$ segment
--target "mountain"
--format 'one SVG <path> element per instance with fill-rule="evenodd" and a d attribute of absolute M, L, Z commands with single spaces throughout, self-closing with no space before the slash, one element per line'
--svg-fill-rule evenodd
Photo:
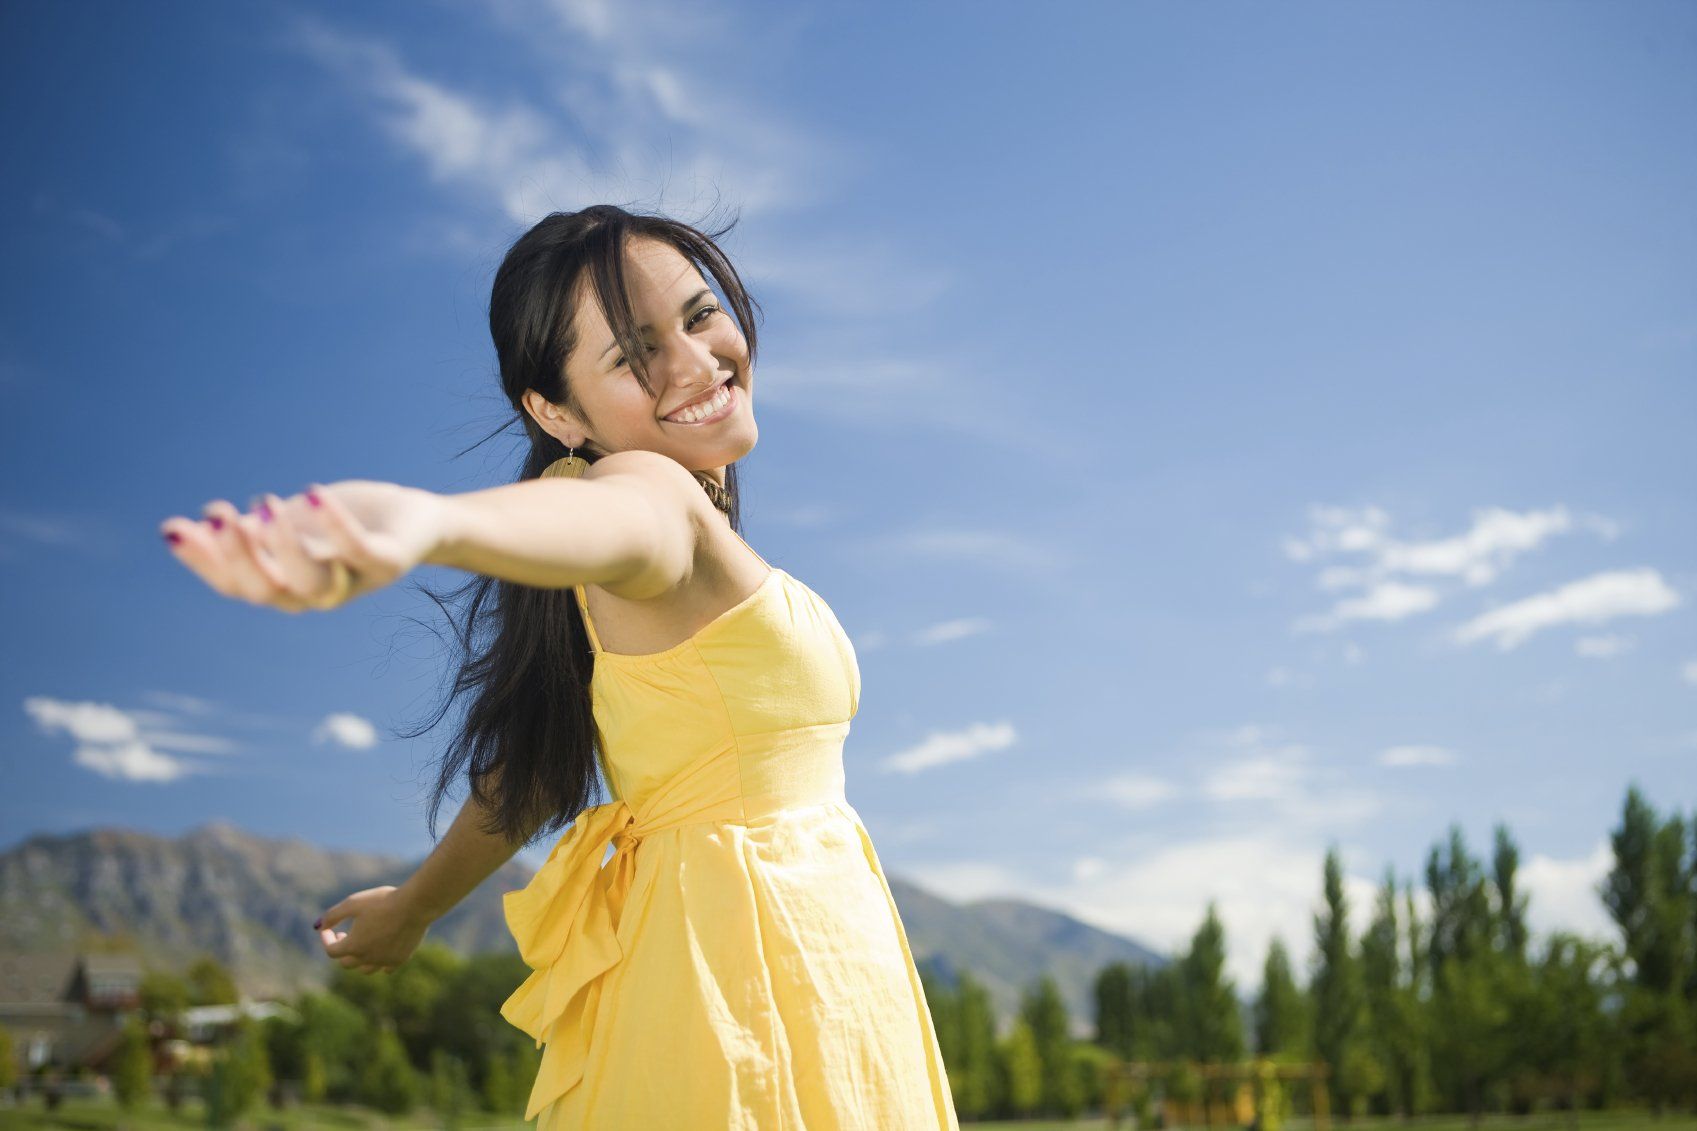
<path fill-rule="evenodd" d="M 360 889 L 401 882 L 418 864 L 389 856 L 325 849 L 297 839 L 261 839 L 224 822 L 212 822 L 175 838 L 116 828 L 31 837 L 0 854 L 0 952 L 25 953 L 74 949 L 91 935 L 126 937 L 151 965 L 179 971 L 205 952 L 231 969 L 243 992 L 252 997 L 288 996 L 323 984 L 335 968 L 323 955 L 310 922 L 336 901 Z M 963 969 L 987 985 L 1001 1024 L 1012 1020 L 1022 991 L 1045 973 L 1054 974 L 1077 1031 L 1085 1032 L 1094 1014 L 1090 982 L 1102 965 L 1114 961 L 1159 965 L 1167 959 L 1130 940 L 1090 926 L 1059 912 L 1011 899 L 954 904 L 895 876 L 888 877 L 917 964 L 948 984 Z M 526 885 L 533 869 L 512 860 L 431 928 L 428 938 L 463 953 L 516 950 L 503 919 L 501 895 Z"/>

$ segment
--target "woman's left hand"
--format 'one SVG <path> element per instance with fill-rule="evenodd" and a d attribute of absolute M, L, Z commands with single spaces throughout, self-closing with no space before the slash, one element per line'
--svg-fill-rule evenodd
<path fill-rule="evenodd" d="M 444 498 L 426 490 L 376 480 L 343 480 L 286 498 L 265 492 L 250 513 L 243 513 L 222 498 L 206 503 L 201 522 L 173 516 L 160 526 L 178 559 L 222 595 L 291 612 L 331 608 L 399 579 L 427 558 L 443 539 Z M 347 571 L 346 583 L 338 583 L 338 569 Z"/>

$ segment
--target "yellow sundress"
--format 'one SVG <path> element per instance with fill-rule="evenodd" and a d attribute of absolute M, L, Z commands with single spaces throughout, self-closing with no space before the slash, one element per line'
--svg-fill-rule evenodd
<path fill-rule="evenodd" d="M 851 642 L 827 603 L 801 581 L 761 560 L 769 571 L 757 590 L 682 643 L 663 652 L 635 655 L 602 651 L 581 585 L 575 589 L 595 655 L 591 694 L 604 778 L 615 801 L 588 808 L 567 828 L 527 887 L 504 895 L 506 921 L 532 973 L 501 1007 L 502 1016 L 545 1048 L 525 1114 L 542 1131 L 585 1128 L 681 1131 L 959 1131 L 929 1009 L 894 899 L 866 828 L 845 795 L 843 747 L 859 702 L 860 672 Z"/>

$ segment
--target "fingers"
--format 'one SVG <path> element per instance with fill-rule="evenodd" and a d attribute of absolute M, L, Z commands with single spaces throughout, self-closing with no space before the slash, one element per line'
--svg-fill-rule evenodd
<path fill-rule="evenodd" d="M 334 556 L 334 543 L 324 536 L 324 523 L 306 515 L 304 495 L 288 503 L 272 493 L 263 493 L 254 513 L 243 514 L 225 499 L 215 499 L 205 505 L 200 523 L 174 516 L 160 525 L 175 556 L 219 594 L 296 613 L 315 607 L 315 601 L 331 590 L 336 574 L 325 558 Z M 342 510 L 342 525 L 345 529 L 350 517 Z"/>
<path fill-rule="evenodd" d="M 380 572 L 383 564 L 372 548 L 367 531 L 359 520 L 333 492 L 316 483 L 309 487 L 310 495 L 319 501 L 318 510 L 326 538 L 331 546 L 333 555 L 357 574 L 371 574 Z"/>

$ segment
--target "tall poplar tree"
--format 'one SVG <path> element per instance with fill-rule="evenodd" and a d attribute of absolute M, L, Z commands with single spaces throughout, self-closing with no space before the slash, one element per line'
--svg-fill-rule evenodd
<path fill-rule="evenodd" d="M 1276 935 L 1270 940 L 1263 968 L 1261 988 L 1254 1009 L 1255 1048 L 1258 1054 L 1300 1060 L 1307 1055 L 1309 1022 L 1307 1002 L 1295 979 L 1287 949 L 1282 939 Z"/>
<path fill-rule="evenodd" d="M 1317 1055 L 1330 1066 L 1329 1086 L 1334 1110 L 1347 1117 L 1353 1113 L 1354 1101 L 1370 1072 L 1364 1071 L 1361 1042 L 1364 1004 L 1359 961 L 1351 942 L 1347 900 L 1343 886 L 1342 865 L 1335 845 L 1327 852 L 1324 868 L 1324 908 L 1314 916 L 1315 948 L 1311 995 L 1314 1009 L 1313 1043 Z"/>

